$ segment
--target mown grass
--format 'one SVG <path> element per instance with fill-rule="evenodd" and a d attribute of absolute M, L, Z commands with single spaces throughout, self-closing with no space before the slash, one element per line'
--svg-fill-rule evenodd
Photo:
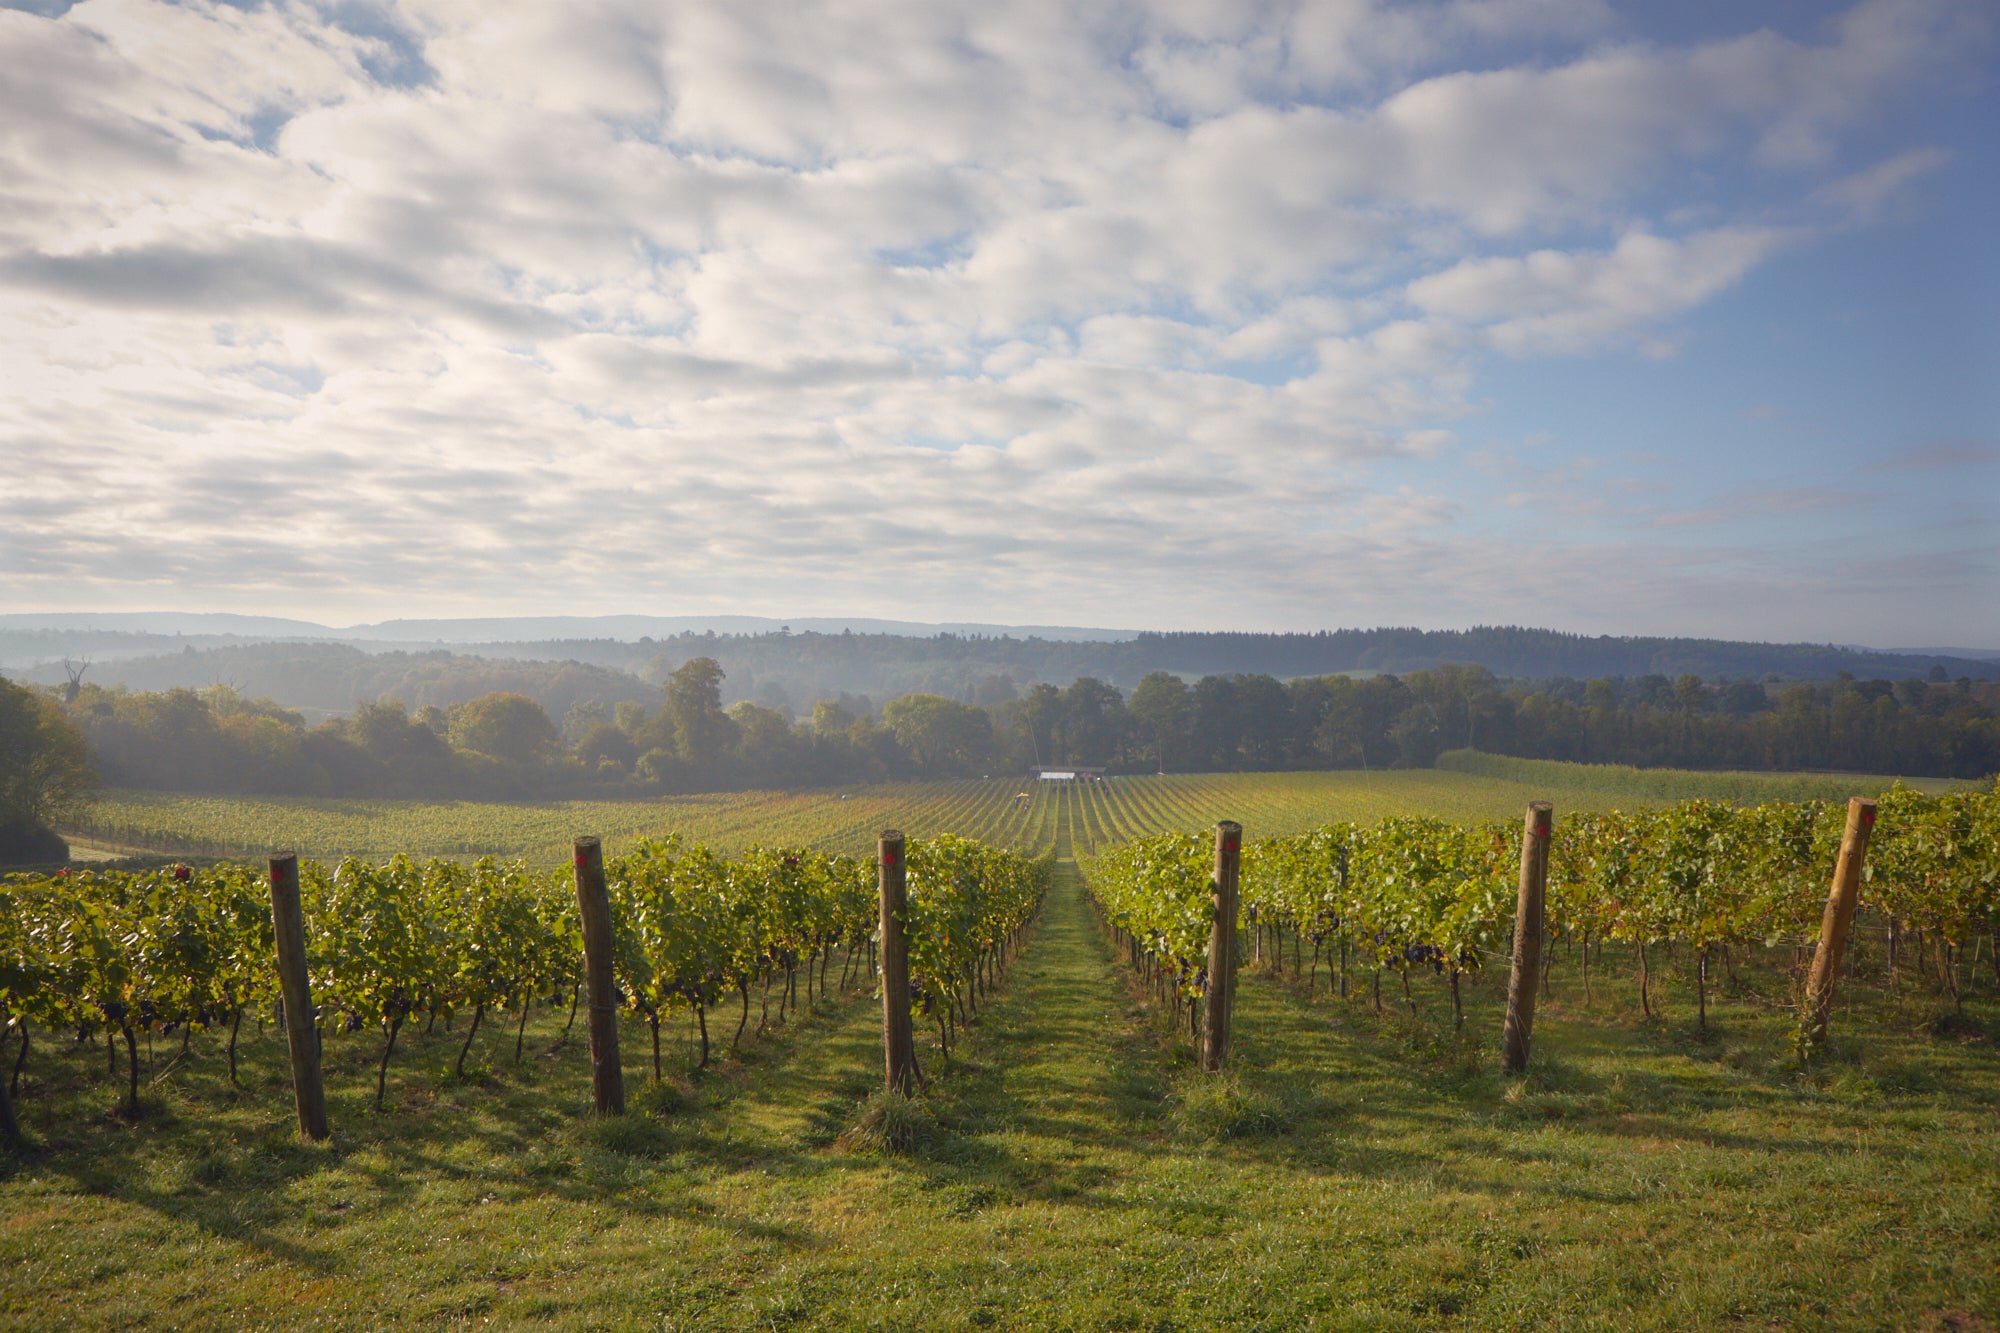
<path fill-rule="evenodd" d="M 1453 1031 L 1443 985 L 1419 978 L 1413 1017 L 1393 981 L 1377 1014 L 1361 973 L 1348 1001 L 1260 972 L 1243 982 L 1231 1074 L 1215 1081 L 1190 1070 L 1191 1047 L 1116 966 L 1067 865 L 1036 933 L 951 1069 L 925 1049 L 930 1127 L 909 1152 L 883 1153 L 855 1137 L 879 1080 L 878 1008 L 858 995 L 751 1043 L 742 1059 L 644 1091 L 636 1030 L 625 1048 L 634 1112 L 620 1121 L 585 1116 L 588 1073 L 576 1043 L 553 1050 L 561 1014 L 536 1016 L 524 1065 L 511 1065 L 511 1031 L 475 1047 L 479 1078 L 451 1080 L 456 1036 L 415 1041 L 382 1116 L 370 1113 L 372 1041 L 329 1041 L 333 1142 L 316 1148 L 295 1142 L 277 1033 L 249 1042 L 245 1091 L 228 1091 L 212 1041 L 152 1089 L 153 1113 L 132 1124 L 115 1119 L 102 1049 L 38 1040 L 21 1109 L 40 1150 L 0 1170 L 0 1326 L 29 1328 L 503 1326 L 677 1329 L 1985 1328 L 2000 1322 L 2000 1014 L 1985 987 L 1951 1023 L 1916 980 L 1894 995 L 1860 977 L 1845 982 L 1833 1049 L 1804 1073 L 1788 1049 L 1784 974 L 1741 964 L 1698 1033 L 1688 986 L 1669 981 L 1665 1020 L 1641 1021 L 1629 981 L 1607 964 L 1589 1009 L 1561 950 L 1526 1078 L 1499 1072 L 1497 979 L 1468 988 L 1466 1032 Z"/>

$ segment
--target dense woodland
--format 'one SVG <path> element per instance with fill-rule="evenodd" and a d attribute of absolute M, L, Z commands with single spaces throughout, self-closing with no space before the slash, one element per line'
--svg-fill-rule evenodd
<path fill-rule="evenodd" d="M 2000 686 L 1963 679 L 1839 680 L 1823 684 L 1708 683 L 1693 675 L 1506 683 L 1482 667 L 1447 666 L 1364 678 L 1210 675 L 1189 684 L 1166 672 L 1151 673 L 1128 693 L 1093 677 L 1019 693 L 1006 675 L 988 676 L 957 698 L 919 692 L 877 703 L 859 695 L 818 701 L 805 718 L 746 700 L 724 707 L 724 669 L 712 658 L 694 658 L 675 669 L 650 701 L 578 699 L 557 718 L 531 697 L 504 689 L 448 706 L 381 699 L 314 725 L 299 713 L 223 686 L 146 693 L 79 682 L 33 697 L 38 716 L 77 736 L 109 785 L 195 792 L 473 798 L 632 795 L 761 787 L 800 787 L 1025 771 L 1034 763 L 1103 766 L 1116 771 L 1207 771 L 1430 766 L 1445 749 L 1471 748 L 1530 758 L 1703 768 L 1851 770 L 1904 775 L 1979 777 L 2000 770 Z"/>

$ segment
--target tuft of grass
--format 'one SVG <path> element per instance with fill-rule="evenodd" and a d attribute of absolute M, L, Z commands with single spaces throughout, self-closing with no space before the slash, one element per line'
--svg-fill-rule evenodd
<path fill-rule="evenodd" d="M 636 1098 L 637 1105 L 650 1115 L 661 1116 L 680 1115 L 699 1108 L 702 1099 L 698 1096 L 691 1078 L 686 1075 L 670 1076 L 660 1082 L 646 1085 Z"/>
<path fill-rule="evenodd" d="M 1988 1035 L 1986 1027 L 1978 1018 L 1954 1009 L 1943 1009 L 1933 1021 L 1930 1030 L 1932 1036 L 1937 1038 L 1970 1041 L 1983 1039 Z"/>
<path fill-rule="evenodd" d="M 578 1124 L 573 1131 L 582 1147 L 647 1161 L 658 1161 L 668 1157 L 675 1151 L 671 1132 L 663 1122 L 648 1115 L 627 1113 L 621 1116 L 595 1116 Z"/>
<path fill-rule="evenodd" d="M 1284 1102 L 1262 1091 L 1246 1087 L 1237 1074 L 1227 1071 L 1213 1075 L 1191 1070 L 1176 1077 L 1167 1096 L 1167 1123 L 1177 1139 L 1200 1143 L 1271 1137 L 1289 1133 L 1296 1117 Z"/>
<path fill-rule="evenodd" d="M 930 1143 L 936 1135 L 938 1127 L 934 1114 L 923 1100 L 892 1090 L 882 1090 L 873 1094 L 863 1103 L 859 1115 L 836 1139 L 837 1146 L 848 1152 L 911 1156 Z"/>

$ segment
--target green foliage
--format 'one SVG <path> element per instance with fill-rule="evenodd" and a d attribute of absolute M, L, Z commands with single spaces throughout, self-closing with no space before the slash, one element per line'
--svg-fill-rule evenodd
<path fill-rule="evenodd" d="M 671 739 L 682 761 L 700 767 L 713 764 L 727 747 L 735 726 L 722 709 L 720 687 L 726 672 L 712 657 L 695 657 L 673 672 L 666 686 L 666 703 L 659 722 L 671 730 Z"/>
<path fill-rule="evenodd" d="M 1926 797 L 1899 785 L 1880 805 L 1864 895 L 1892 917 L 1916 928 L 1943 953 L 1940 972 L 1955 1000 L 1958 996 L 1957 970 L 1951 955 L 1976 935 L 1985 934 L 2000 948 L 2000 782 L 1992 792 Z"/>
<path fill-rule="evenodd" d="M 1212 852 L 1208 843 L 1194 834 L 1164 834 L 1119 844 L 1087 862 L 1085 873 L 1109 920 L 1159 960 L 1185 995 L 1199 994 L 1214 911 L 1212 896 Z"/>
<path fill-rule="evenodd" d="M 993 730 L 989 713 L 969 704 L 931 694 L 911 694 L 890 701 L 883 709 L 883 720 L 926 776 L 976 772 L 983 767 L 991 767 Z"/>
<path fill-rule="evenodd" d="M 248 1004 L 277 994 L 270 905 L 265 877 L 248 865 L 223 863 L 197 869 L 14 876 L 0 879 L 0 1029 L 14 1016 L 45 1030 L 148 1032 L 234 1022 Z M 381 865 L 350 856 L 331 871 L 313 861 L 300 865 L 311 991 L 321 1020 L 383 1033 L 383 1073 L 402 1025 L 415 1013 L 525 1005 L 533 996 L 563 993 L 580 973 L 580 932 L 570 871 L 483 859 L 476 864 L 397 857 Z M 628 1007 L 654 1024 L 685 1009 L 706 1010 L 732 991 L 867 939 L 875 929 L 875 870 L 857 858 L 802 849 L 754 850 L 732 860 L 674 838 L 639 845 L 608 864 L 619 981 Z M 955 1001 L 983 959 L 1031 916 L 1047 884 L 1049 863 L 949 837 L 911 844 L 909 938 L 918 1004 Z"/>
<path fill-rule="evenodd" d="M 451 741 L 462 748 L 514 763 L 536 763 L 554 756 L 561 736 L 541 705 L 521 693 L 495 692 L 470 701 L 457 709 L 450 724 Z"/>
<path fill-rule="evenodd" d="M 1573 815 L 1558 824 L 1550 858 L 1546 921 L 1552 935 L 1616 940 L 1635 945 L 1684 944 L 1699 952 L 1723 945 L 1815 944 L 1844 824 L 1845 806 L 1774 802 L 1745 808 L 1697 798 L 1654 811 Z M 1364 954 L 1391 968 L 1423 963 L 1454 973 L 1478 972 L 1507 937 L 1514 905 L 1522 828 L 1517 822 L 1462 826 L 1428 816 L 1390 816 L 1369 827 L 1340 824 L 1252 844 L 1244 850 L 1239 922 L 1272 925 L 1318 943 L 1338 929 Z M 1862 904 L 1919 929 L 1937 947 L 1952 951 L 2000 928 L 2000 792 L 1929 796 L 1898 785 L 1881 800 Z M 1191 995 L 1199 993 L 1210 915 L 1208 842 L 1194 834 L 1168 834 L 1130 840 L 1085 860 L 1086 877 L 1109 921 L 1132 937 Z M 1955 968 L 1940 972 L 1955 988 Z"/>
<path fill-rule="evenodd" d="M 423 872 L 406 858 L 398 857 L 383 867 L 348 858 L 329 877 L 318 867 L 301 866 L 301 895 L 306 907 L 310 989 L 316 1001 L 325 1009 L 344 1014 L 359 1024 L 397 1025 L 416 1009 L 439 1001 L 444 961 L 437 946 L 442 942 L 428 915 Z"/>
<path fill-rule="evenodd" d="M 61 860 L 65 851 L 48 833 L 48 825 L 68 815 L 96 785 L 83 736 L 53 702 L 0 677 L 0 863 Z"/>
<path fill-rule="evenodd" d="M 518 1005 L 568 979 L 574 971 L 564 956 L 576 951 L 565 925 L 574 915 L 572 898 L 559 876 L 538 875 L 517 864 L 501 865 L 488 856 L 469 868 L 449 862 L 436 862 L 432 908 L 442 917 L 445 933 L 453 942 L 441 983 L 441 998 L 448 1007 Z"/>
<path fill-rule="evenodd" d="M 969 983 L 980 960 L 999 949 L 1005 939 L 1031 919 L 1049 883 L 1053 862 L 1047 858 L 1032 860 L 949 834 L 907 847 L 908 916 L 903 925 L 909 944 L 910 977 L 915 1007 L 926 1011 L 940 1002 L 949 1003 Z"/>

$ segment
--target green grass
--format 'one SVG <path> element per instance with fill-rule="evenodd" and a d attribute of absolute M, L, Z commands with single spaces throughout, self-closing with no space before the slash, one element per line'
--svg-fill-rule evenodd
<path fill-rule="evenodd" d="M 503 1024 L 473 1049 L 478 1079 L 451 1080 L 457 1036 L 418 1038 L 392 1071 L 388 1112 L 371 1113 L 373 1039 L 329 1039 L 330 1145 L 294 1141 L 278 1034 L 247 1041 L 245 1092 L 228 1091 L 214 1038 L 152 1086 L 153 1113 L 130 1125 L 114 1118 L 103 1050 L 38 1035 L 21 1112 L 41 1151 L 0 1167 L 0 1326 L 26 1328 L 471 1326 L 664 1329 L 1983 1328 L 2000 1320 L 2000 1009 L 1984 982 L 1963 1020 L 1947 1023 L 1915 980 L 1895 995 L 1861 978 L 1844 983 L 1832 1052 L 1806 1075 L 1788 1053 L 1783 974 L 1744 965 L 1697 1034 L 1690 984 L 1669 979 L 1666 1020 L 1643 1023 L 1621 958 L 1598 970 L 1590 1008 L 1561 949 L 1527 1078 L 1499 1073 L 1497 978 L 1469 988 L 1467 1032 L 1454 1033 L 1442 983 L 1419 978 L 1413 1018 L 1392 980 L 1378 1015 L 1363 984 L 1349 1001 L 1258 971 L 1242 983 L 1231 1075 L 1217 1082 L 1189 1070 L 1190 1048 L 1114 963 L 1067 862 L 1041 922 L 953 1068 L 924 1046 L 930 1124 L 909 1153 L 870 1151 L 865 1132 L 880 1071 L 879 1008 L 859 994 L 756 1041 L 717 1070 L 646 1090 L 639 1028 L 623 1039 L 633 1113 L 620 1121 L 587 1118 L 588 1068 L 576 1043 L 553 1050 L 562 1014 L 537 1014 L 521 1068 Z"/>
<path fill-rule="evenodd" d="M 1297 833 L 1337 819 L 1371 823 L 1387 815 L 1422 812 L 1460 821 L 1517 817 L 1530 800 L 1553 797 L 1562 811 L 1664 803 L 1690 796 L 1754 800 L 1873 794 L 1887 788 L 1893 778 L 1814 775 L 1716 774 L 1547 763 L 1456 752 L 1446 757 L 1455 769 L 1142 776 L 1065 788 L 1016 778 L 896 784 L 807 792 L 722 793 L 641 801 L 562 802 L 543 804 L 186 796 L 129 790 L 108 790 L 69 830 L 86 850 L 249 857 L 287 848 L 321 860 L 347 855 L 523 856 L 543 865 L 567 861 L 574 836 L 596 832 L 615 853 L 634 838 L 676 831 L 728 854 L 758 843 L 863 853 L 883 827 L 898 827 L 916 837 L 951 831 L 1035 854 L 1052 845 L 1058 818 L 1068 818 L 1081 848 L 1155 832 L 1198 830 L 1226 818 L 1241 821 L 1251 836 Z M 1925 782 L 1926 790 L 1972 784 Z"/>

